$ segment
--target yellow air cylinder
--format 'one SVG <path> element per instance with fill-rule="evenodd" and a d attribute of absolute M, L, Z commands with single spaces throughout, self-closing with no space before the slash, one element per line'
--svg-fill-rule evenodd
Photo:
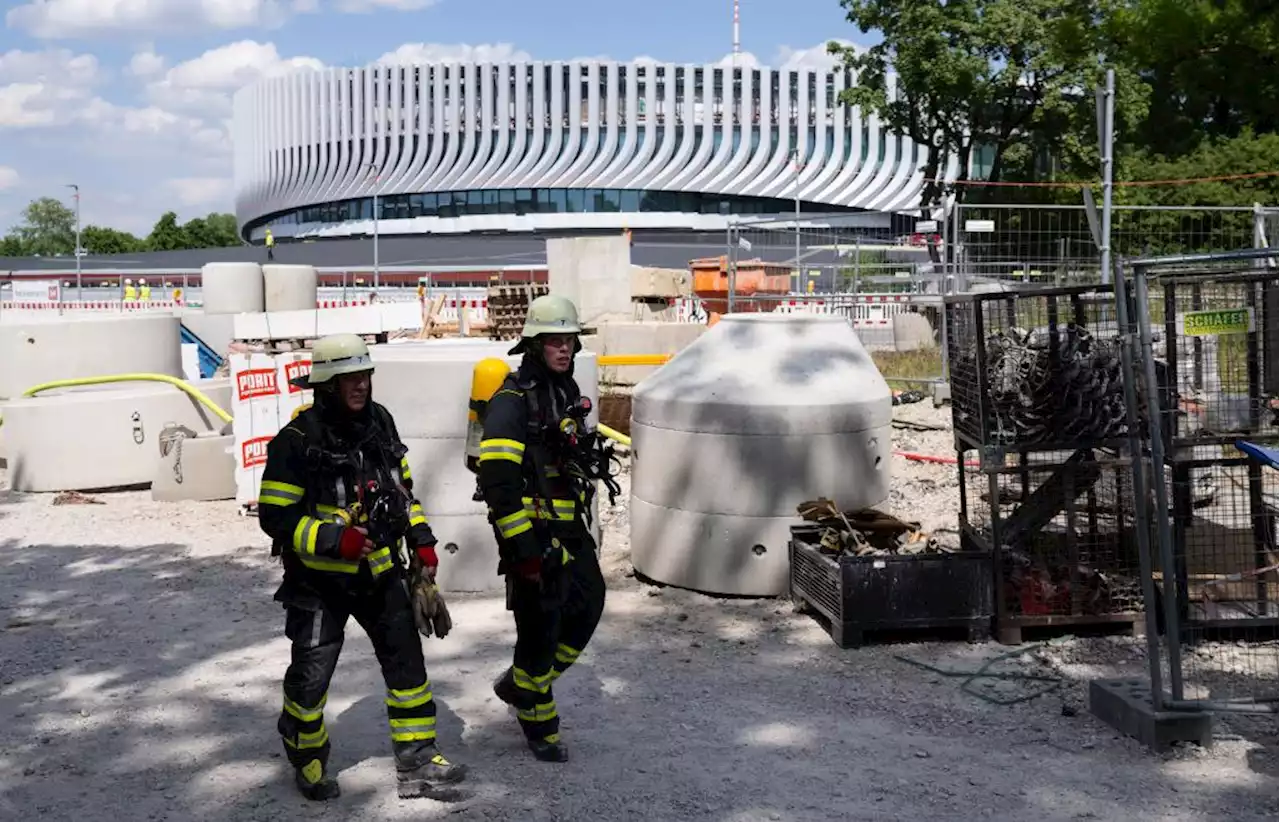
<path fill-rule="evenodd" d="M 504 382 L 511 370 L 507 363 L 497 358 L 485 358 L 474 365 L 469 403 L 468 424 L 465 451 L 465 462 L 468 469 L 473 472 L 478 471 L 478 464 L 480 444 L 483 433 L 483 422 L 488 403 Z"/>

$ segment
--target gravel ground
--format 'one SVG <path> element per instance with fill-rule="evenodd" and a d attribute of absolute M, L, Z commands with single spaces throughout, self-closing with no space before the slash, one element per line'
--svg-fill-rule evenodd
<path fill-rule="evenodd" d="M 1153 756 L 1087 714 L 1083 678 L 1144 671 L 1143 644 L 1133 639 L 1068 639 L 1002 665 L 1005 671 L 1057 671 L 1068 684 L 1041 697 L 1001 706 L 1032 691 L 1022 682 L 962 682 L 906 664 L 899 655 L 950 670 L 968 670 L 1010 650 L 993 644 L 919 643 L 839 651 L 816 623 L 779 601 L 724 600 L 644 584 L 630 574 L 625 503 L 605 512 L 604 564 L 611 588 L 604 621 L 583 662 L 556 687 L 574 760 L 565 767 L 535 763 L 524 749 L 512 714 L 491 695 L 489 684 L 507 662 L 514 630 L 498 596 L 454 597 L 455 632 L 445 640 L 425 640 L 445 752 L 472 766 L 476 797 L 460 806 L 396 799 L 378 670 L 365 636 L 352 625 L 326 711 L 344 798 L 321 808 L 296 797 L 275 734 L 280 678 L 289 657 L 281 610 L 271 599 L 279 574 L 255 519 L 238 516 L 234 503 L 162 505 L 141 492 L 94 495 L 105 504 L 53 506 L 51 496 L 8 494 L 0 484 L 0 819 L 237 820 L 351 819 L 566 820 L 839 820 L 954 819 L 1273 820 L 1277 817 L 1276 722 L 1219 723 L 1214 747 Z M 885 508 L 933 528 L 954 527 L 957 493 L 953 467 L 894 459 L 895 481 Z M 896 449 L 953 456 L 949 431 L 897 432 Z M 945 424 L 946 413 L 924 404 L 897 409 L 901 418 Z"/>

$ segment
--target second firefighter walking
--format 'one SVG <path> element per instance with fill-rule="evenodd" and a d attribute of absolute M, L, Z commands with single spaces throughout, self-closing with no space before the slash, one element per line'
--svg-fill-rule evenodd
<path fill-rule="evenodd" d="M 591 403 L 582 396 L 573 376 L 581 329 L 574 304 L 561 296 L 545 295 L 531 302 L 520 341 L 509 353 L 523 355 L 519 368 L 509 375 L 487 404 L 477 466 L 478 481 L 499 543 L 499 573 L 507 578 L 508 609 L 513 612 L 517 636 L 511 665 L 493 686 L 498 697 L 514 708 L 528 745 L 537 760 L 567 762 L 569 752 L 560 732 L 560 717 L 552 686 L 581 656 L 597 627 L 604 609 L 606 589 L 588 522 L 596 480 L 604 480 L 614 494 L 605 463 L 603 473 L 595 434 L 585 426 Z"/>

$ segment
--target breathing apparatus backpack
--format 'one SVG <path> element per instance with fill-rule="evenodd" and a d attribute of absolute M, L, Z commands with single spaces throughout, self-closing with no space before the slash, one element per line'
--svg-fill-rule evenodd
<path fill-rule="evenodd" d="M 489 402 L 511 372 L 510 366 L 501 359 L 491 357 L 480 360 L 473 368 L 472 382 L 469 400 L 468 423 L 464 454 L 465 467 L 474 474 L 478 474 L 480 444 L 483 436 L 484 420 Z M 482 501 L 483 497 L 478 484 L 472 499 Z"/>

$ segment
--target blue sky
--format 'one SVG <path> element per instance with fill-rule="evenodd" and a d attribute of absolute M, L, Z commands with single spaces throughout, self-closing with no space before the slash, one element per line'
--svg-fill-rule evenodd
<path fill-rule="evenodd" d="M 7 0 L 0 38 L 0 234 L 19 222 L 22 208 L 35 196 L 70 197 L 66 182 L 81 185 L 84 224 L 108 225 L 145 235 L 163 211 L 173 209 L 184 219 L 214 211 L 232 211 L 230 98 L 235 89 L 265 75 L 298 68 L 365 64 L 386 59 L 467 59 L 480 54 L 495 58 L 564 59 L 599 56 L 622 60 L 643 56 L 678 62 L 718 62 L 732 50 L 732 0 L 649 0 L 643 4 L 578 0 L 160 0 Z M 824 43 L 831 38 L 866 44 L 870 40 L 846 21 L 838 0 L 740 0 L 743 60 L 769 66 L 825 66 Z"/>

